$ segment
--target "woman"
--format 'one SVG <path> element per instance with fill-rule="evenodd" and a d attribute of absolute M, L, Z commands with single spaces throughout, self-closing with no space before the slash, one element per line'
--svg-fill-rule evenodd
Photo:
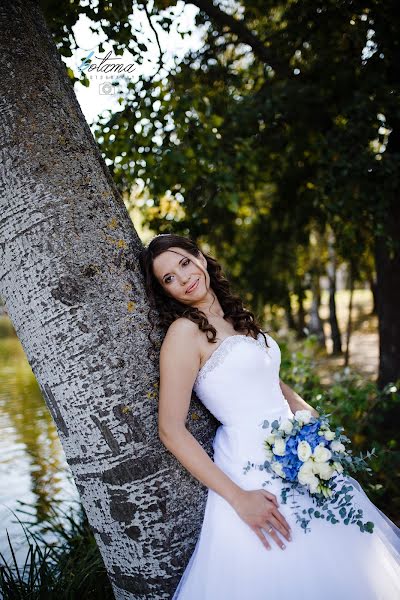
<path fill-rule="evenodd" d="M 260 329 L 252 313 L 245 309 L 240 299 L 233 295 L 217 261 L 201 251 L 191 239 L 169 234 L 157 235 L 142 252 L 140 260 L 151 305 L 157 309 L 166 332 L 160 352 L 159 434 L 163 443 L 192 475 L 209 488 L 202 529 L 194 551 L 172 600 L 260 600 L 297 597 L 312 600 L 340 598 L 344 600 L 393 600 L 400 597 L 400 530 L 369 500 L 356 480 L 345 478 L 355 487 L 353 502 L 364 511 L 364 518 L 374 522 L 374 533 L 361 532 L 357 526 L 314 519 L 308 529 L 288 505 L 279 502 L 283 480 L 257 468 L 244 468 L 249 461 L 253 467 L 264 462 L 263 442 L 268 432 L 261 426 L 263 422 L 291 418 L 296 410 L 309 409 L 315 417 L 318 412 L 279 379 L 280 351 L 277 341 Z M 214 462 L 185 427 L 192 390 L 221 423 L 213 442 Z M 308 493 L 296 498 L 296 506 L 305 511 L 314 505 Z"/>

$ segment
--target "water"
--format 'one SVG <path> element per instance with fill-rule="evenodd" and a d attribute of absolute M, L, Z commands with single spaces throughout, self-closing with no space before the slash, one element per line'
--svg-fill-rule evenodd
<path fill-rule="evenodd" d="M 62 509 L 66 509 L 79 498 L 58 437 L 54 423 L 42 397 L 37 383 L 18 339 L 14 334 L 7 317 L 0 315 L 0 551 L 8 558 L 10 554 L 6 534 L 7 530 L 12 542 L 17 546 L 17 559 L 25 558 L 26 543 L 22 529 L 17 520 L 16 515 L 22 520 L 44 522 L 49 515 L 52 507 L 59 502 Z M 20 512 L 21 509 L 30 513 L 30 517 Z"/>

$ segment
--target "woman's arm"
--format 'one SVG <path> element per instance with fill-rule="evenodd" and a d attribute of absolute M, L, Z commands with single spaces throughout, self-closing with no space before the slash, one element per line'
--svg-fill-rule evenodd
<path fill-rule="evenodd" d="M 195 438 L 186 428 L 186 421 L 189 408 L 193 385 L 199 369 L 200 359 L 198 344 L 198 326 L 187 319 L 181 318 L 172 323 L 163 341 L 160 353 L 160 380 L 158 422 L 160 440 L 166 447 L 196 479 L 209 488 L 213 489 L 231 504 L 243 490 L 226 475 L 211 459 Z"/>
<path fill-rule="evenodd" d="M 291 410 L 294 414 L 298 410 L 310 410 L 313 416 L 318 418 L 319 414 L 313 407 L 304 401 L 299 394 L 298 394 L 291 388 L 280 379 L 280 385 L 282 392 L 284 396 L 288 402 Z"/>
<path fill-rule="evenodd" d="M 278 509 L 278 502 L 275 495 L 264 489 L 247 491 L 240 487 L 218 467 L 186 427 L 186 421 L 194 382 L 198 372 L 200 363 L 200 356 L 197 325 L 186 319 L 180 318 L 173 322 L 169 328 L 162 345 L 160 355 L 159 423 L 159 437 L 164 445 L 197 480 L 223 497 L 251 528 L 265 546 L 269 547 L 268 541 L 262 532 L 262 528 L 273 526 L 270 534 L 277 544 L 285 548 L 276 532 L 278 531 L 289 540 L 289 525 Z"/>

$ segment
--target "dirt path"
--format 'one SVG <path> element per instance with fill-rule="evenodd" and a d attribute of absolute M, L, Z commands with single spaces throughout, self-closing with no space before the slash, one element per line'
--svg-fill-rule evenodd
<path fill-rule="evenodd" d="M 349 366 L 371 380 L 376 380 L 378 370 L 379 350 L 378 321 L 376 315 L 371 315 L 372 305 L 372 295 L 369 290 L 362 289 L 354 291 L 353 302 L 352 333 L 350 338 L 349 359 Z M 328 294 L 324 293 L 322 297 L 322 305 L 319 313 L 324 322 L 324 329 L 326 337 L 328 354 L 319 356 L 316 360 L 318 373 L 323 383 L 329 384 L 336 369 L 342 369 L 344 365 L 344 356 L 334 357 L 329 355 L 332 347 L 330 336 L 330 327 L 328 317 Z M 337 308 L 337 316 L 340 330 L 342 334 L 342 350 L 345 351 L 346 343 L 346 334 L 348 314 L 349 291 L 343 290 L 338 292 L 336 296 Z"/>

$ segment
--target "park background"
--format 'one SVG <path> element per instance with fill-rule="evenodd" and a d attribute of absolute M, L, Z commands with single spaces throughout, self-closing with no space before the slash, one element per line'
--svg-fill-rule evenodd
<path fill-rule="evenodd" d="M 357 452 L 375 448 L 377 455 L 371 461 L 373 476 L 358 477 L 370 499 L 400 526 L 399 453 L 396 419 L 399 414 L 399 356 L 389 343 L 381 349 L 387 331 L 381 324 L 392 315 L 398 291 L 380 276 L 390 262 L 398 266 L 398 211 L 393 210 L 397 199 L 399 151 L 398 146 L 398 83 L 392 71 L 398 52 L 399 24 L 391 18 L 390 3 L 367 3 L 355 9 L 351 3 L 262 3 L 254 2 L 221 2 L 214 13 L 209 3 L 158 2 L 148 5 L 81 2 L 69 5 L 43 1 L 41 5 L 83 112 L 143 244 L 155 234 L 173 232 L 194 237 L 202 247 L 220 260 L 236 291 L 276 337 L 282 349 L 281 378 L 314 406 L 319 403 L 331 412 L 336 423 L 343 425 Z M 63 563 L 63 580 L 47 572 L 49 588 L 68 584 L 72 596 L 85 590 L 86 597 L 111 597 L 104 570 L 84 514 L 51 417 L 2 300 L 0 311 L 0 460 L 1 518 L 0 551 L 10 563 L 11 551 L 7 530 L 20 564 L 28 551 L 38 564 L 52 563 L 55 545 L 59 564 Z M 98 58 L 110 53 L 124 63 L 137 65 L 133 75 L 118 76 L 78 69 L 92 50 Z M 15 517 L 36 524 L 30 548 Z M 392 329 L 398 331 L 398 315 Z"/>

